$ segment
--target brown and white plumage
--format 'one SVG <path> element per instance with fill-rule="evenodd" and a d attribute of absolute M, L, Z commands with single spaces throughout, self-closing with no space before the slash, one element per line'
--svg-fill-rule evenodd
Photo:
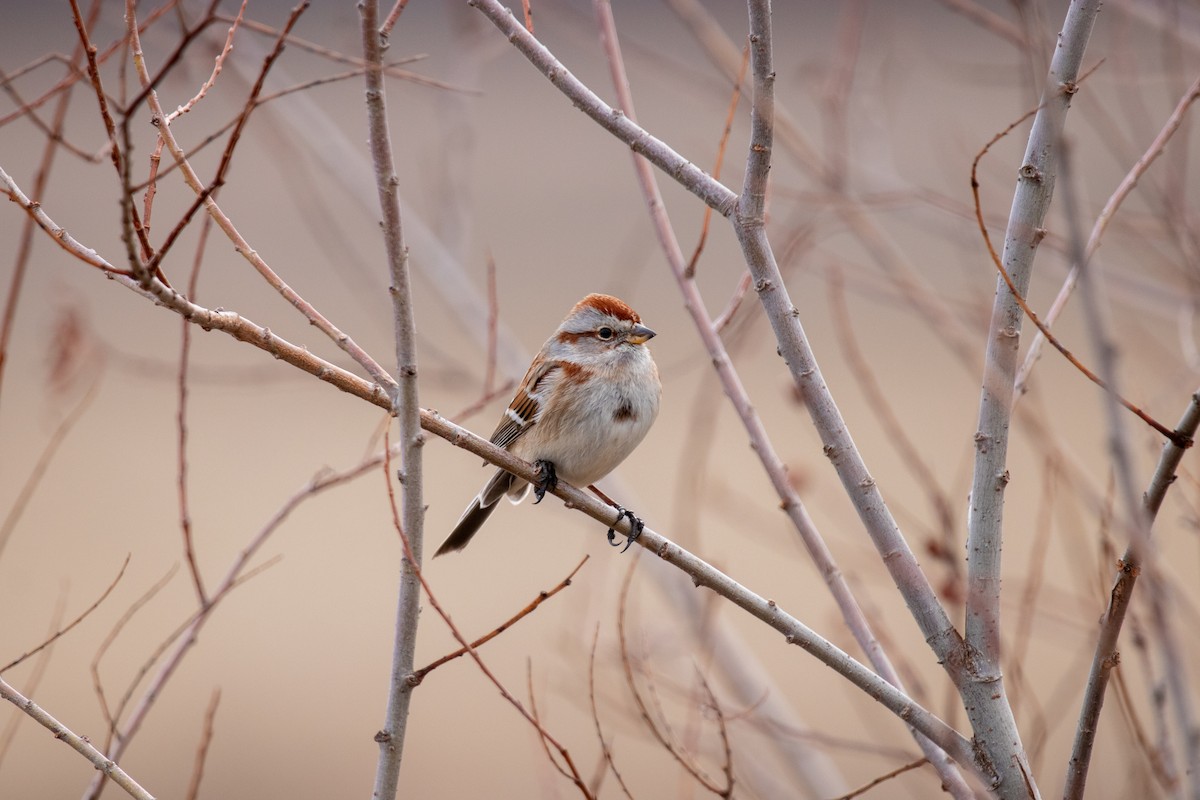
<path fill-rule="evenodd" d="M 619 465 L 642 440 L 657 416 L 661 391 L 657 369 L 645 344 L 655 334 L 625 302 L 608 295 L 592 294 L 577 303 L 537 355 L 491 437 L 491 442 L 530 462 L 550 462 L 558 478 L 581 488 L 597 482 Z M 516 504 L 530 491 L 527 482 L 498 469 L 467 509 L 435 556 L 462 549 L 476 534 L 505 493 Z"/>

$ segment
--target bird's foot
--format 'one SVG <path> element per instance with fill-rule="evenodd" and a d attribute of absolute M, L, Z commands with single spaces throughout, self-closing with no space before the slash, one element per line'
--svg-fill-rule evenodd
<path fill-rule="evenodd" d="M 623 554 L 641 534 L 645 526 L 643 521 L 630 511 L 618 505 L 615 506 L 619 513 L 613 524 L 607 531 L 607 536 L 609 544 L 613 546 L 620 546 L 621 543 L 617 541 L 615 530 L 615 526 L 619 524 L 622 519 L 627 517 L 630 522 L 630 532 L 625 542 L 622 551 Z"/>
<path fill-rule="evenodd" d="M 553 462 L 546 460 L 539 460 L 534 463 L 538 470 L 538 476 L 537 481 L 534 486 L 534 492 L 536 499 L 534 503 L 535 505 L 541 502 L 548 491 L 552 491 L 558 486 L 558 480 Z"/>

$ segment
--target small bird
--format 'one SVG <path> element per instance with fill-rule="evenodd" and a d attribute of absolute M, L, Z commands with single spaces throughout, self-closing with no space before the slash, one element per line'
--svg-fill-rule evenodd
<path fill-rule="evenodd" d="M 645 343 L 656 335 L 625 302 L 609 295 L 591 294 L 575 305 L 535 358 L 489 441 L 538 466 L 539 480 L 535 490 L 537 502 L 562 479 L 576 487 L 588 487 L 616 468 L 642 441 L 658 414 L 661 392 L 658 370 Z M 501 469 L 492 476 L 461 517 L 450 535 L 435 553 L 435 557 L 464 548 L 488 518 L 504 493 L 516 505 L 528 494 L 529 483 Z M 592 487 L 593 491 L 620 511 L 617 521 L 628 516 L 632 525 L 630 543 L 642 531 L 642 521 Z"/>

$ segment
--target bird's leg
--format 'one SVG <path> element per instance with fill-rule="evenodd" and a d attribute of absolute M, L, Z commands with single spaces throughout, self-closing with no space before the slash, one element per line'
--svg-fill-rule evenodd
<path fill-rule="evenodd" d="M 553 462 L 546 460 L 539 460 L 533 463 L 538 469 L 538 476 L 537 481 L 534 486 L 534 492 L 536 499 L 534 503 L 535 505 L 541 502 L 548 491 L 552 491 L 558 486 L 558 480 Z"/>
<path fill-rule="evenodd" d="M 618 510 L 619 514 L 611 527 L 607 531 L 608 542 L 613 546 L 620 546 L 620 543 L 616 541 L 615 526 L 620 523 L 621 519 L 627 517 L 630 521 L 630 533 L 626 540 L 623 554 L 641 534 L 645 526 L 643 521 L 631 512 L 618 504 L 608 497 L 594 485 L 589 485 L 588 489 L 604 501 Z"/>

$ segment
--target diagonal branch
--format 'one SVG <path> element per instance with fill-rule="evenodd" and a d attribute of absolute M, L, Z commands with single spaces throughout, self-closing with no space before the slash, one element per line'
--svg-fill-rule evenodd
<path fill-rule="evenodd" d="M 976 770 L 971 742 L 913 700 L 769 600 L 748 589 L 724 573 L 647 527 L 635 541 L 687 575 L 695 586 L 708 588 L 782 634 L 789 645 L 794 643 L 830 667 L 938 745 L 961 765 Z M 130 276 L 113 273 L 113 266 L 95 251 L 84 246 L 52 220 L 41 207 L 29 200 L 11 178 L 0 168 L 0 185 L 64 248 L 83 261 L 101 269 L 114 280 L 207 330 L 219 330 L 238 340 L 250 344 L 344 391 L 390 412 L 395 383 L 380 387 L 313 355 L 307 348 L 293 344 L 234 312 L 200 307 L 154 278 L 147 289 Z M 430 410 L 421 409 L 421 428 L 527 481 L 537 480 L 537 468 Z M 564 482 L 551 492 L 572 507 L 627 536 L 630 532 L 628 520 L 612 521 L 613 508 L 597 498 Z"/>
<path fill-rule="evenodd" d="M 845 623 L 878 675 L 904 692 L 899 675 L 879 643 L 867 619 L 791 480 L 726 350 L 715 324 L 710 320 L 690 266 L 684 258 L 651 167 L 645 159 L 634 154 L 634 168 L 662 249 L 695 325 L 727 397 L 740 418 L 749 439 L 788 516 L 835 600 Z M 632 95 L 625 72 L 608 0 L 596 0 L 596 9 L 619 103 L 627 118 L 636 122 Z M 757 160 L 753 189 L 758 220 L 761 224 L 766 192 L 766 174 L 769 167 L 769 147 L 763 148 L 762 141 L 770 136 L 769 114 L 760 113 L 755 143 L 751 148 L 751 158 Z M 943 753 L 922 736 L 917 741 L 956 798 L 969 798 L 974 794 Z M 770 69 L 762 63 L 764 37 L 750 36 L 750 51 L 756 59 L 756 72 Z M 761 83 L 756 83 L 755 107 L 764 96 Z M 760 160 L 765 152 L 768 160 Z"/>
<path fill-rule="evenodd" d="M 1117 644 L 1142 564 L 1138 548 L 1131 543 L 1118 563 L 1118 573 L 1111 590 L 1109 604 L 1100 620 L 1100 629 L 1082 703 L 1063 794 L 1064 798 L 1082 798 L 1108 682 L 1120 659 Z M 1161 506 L 1169 487 L 1174 483 L 1185 449 L 1169 439 L 1164 445 L 1158 464 L 1143 499 L 1143 506 L 1148 525 L 1152 524 Z M 1196 392 L 1175 429 L 1182 434 L 1192 438 L 1200 425 L 1200 391 Z"/>

